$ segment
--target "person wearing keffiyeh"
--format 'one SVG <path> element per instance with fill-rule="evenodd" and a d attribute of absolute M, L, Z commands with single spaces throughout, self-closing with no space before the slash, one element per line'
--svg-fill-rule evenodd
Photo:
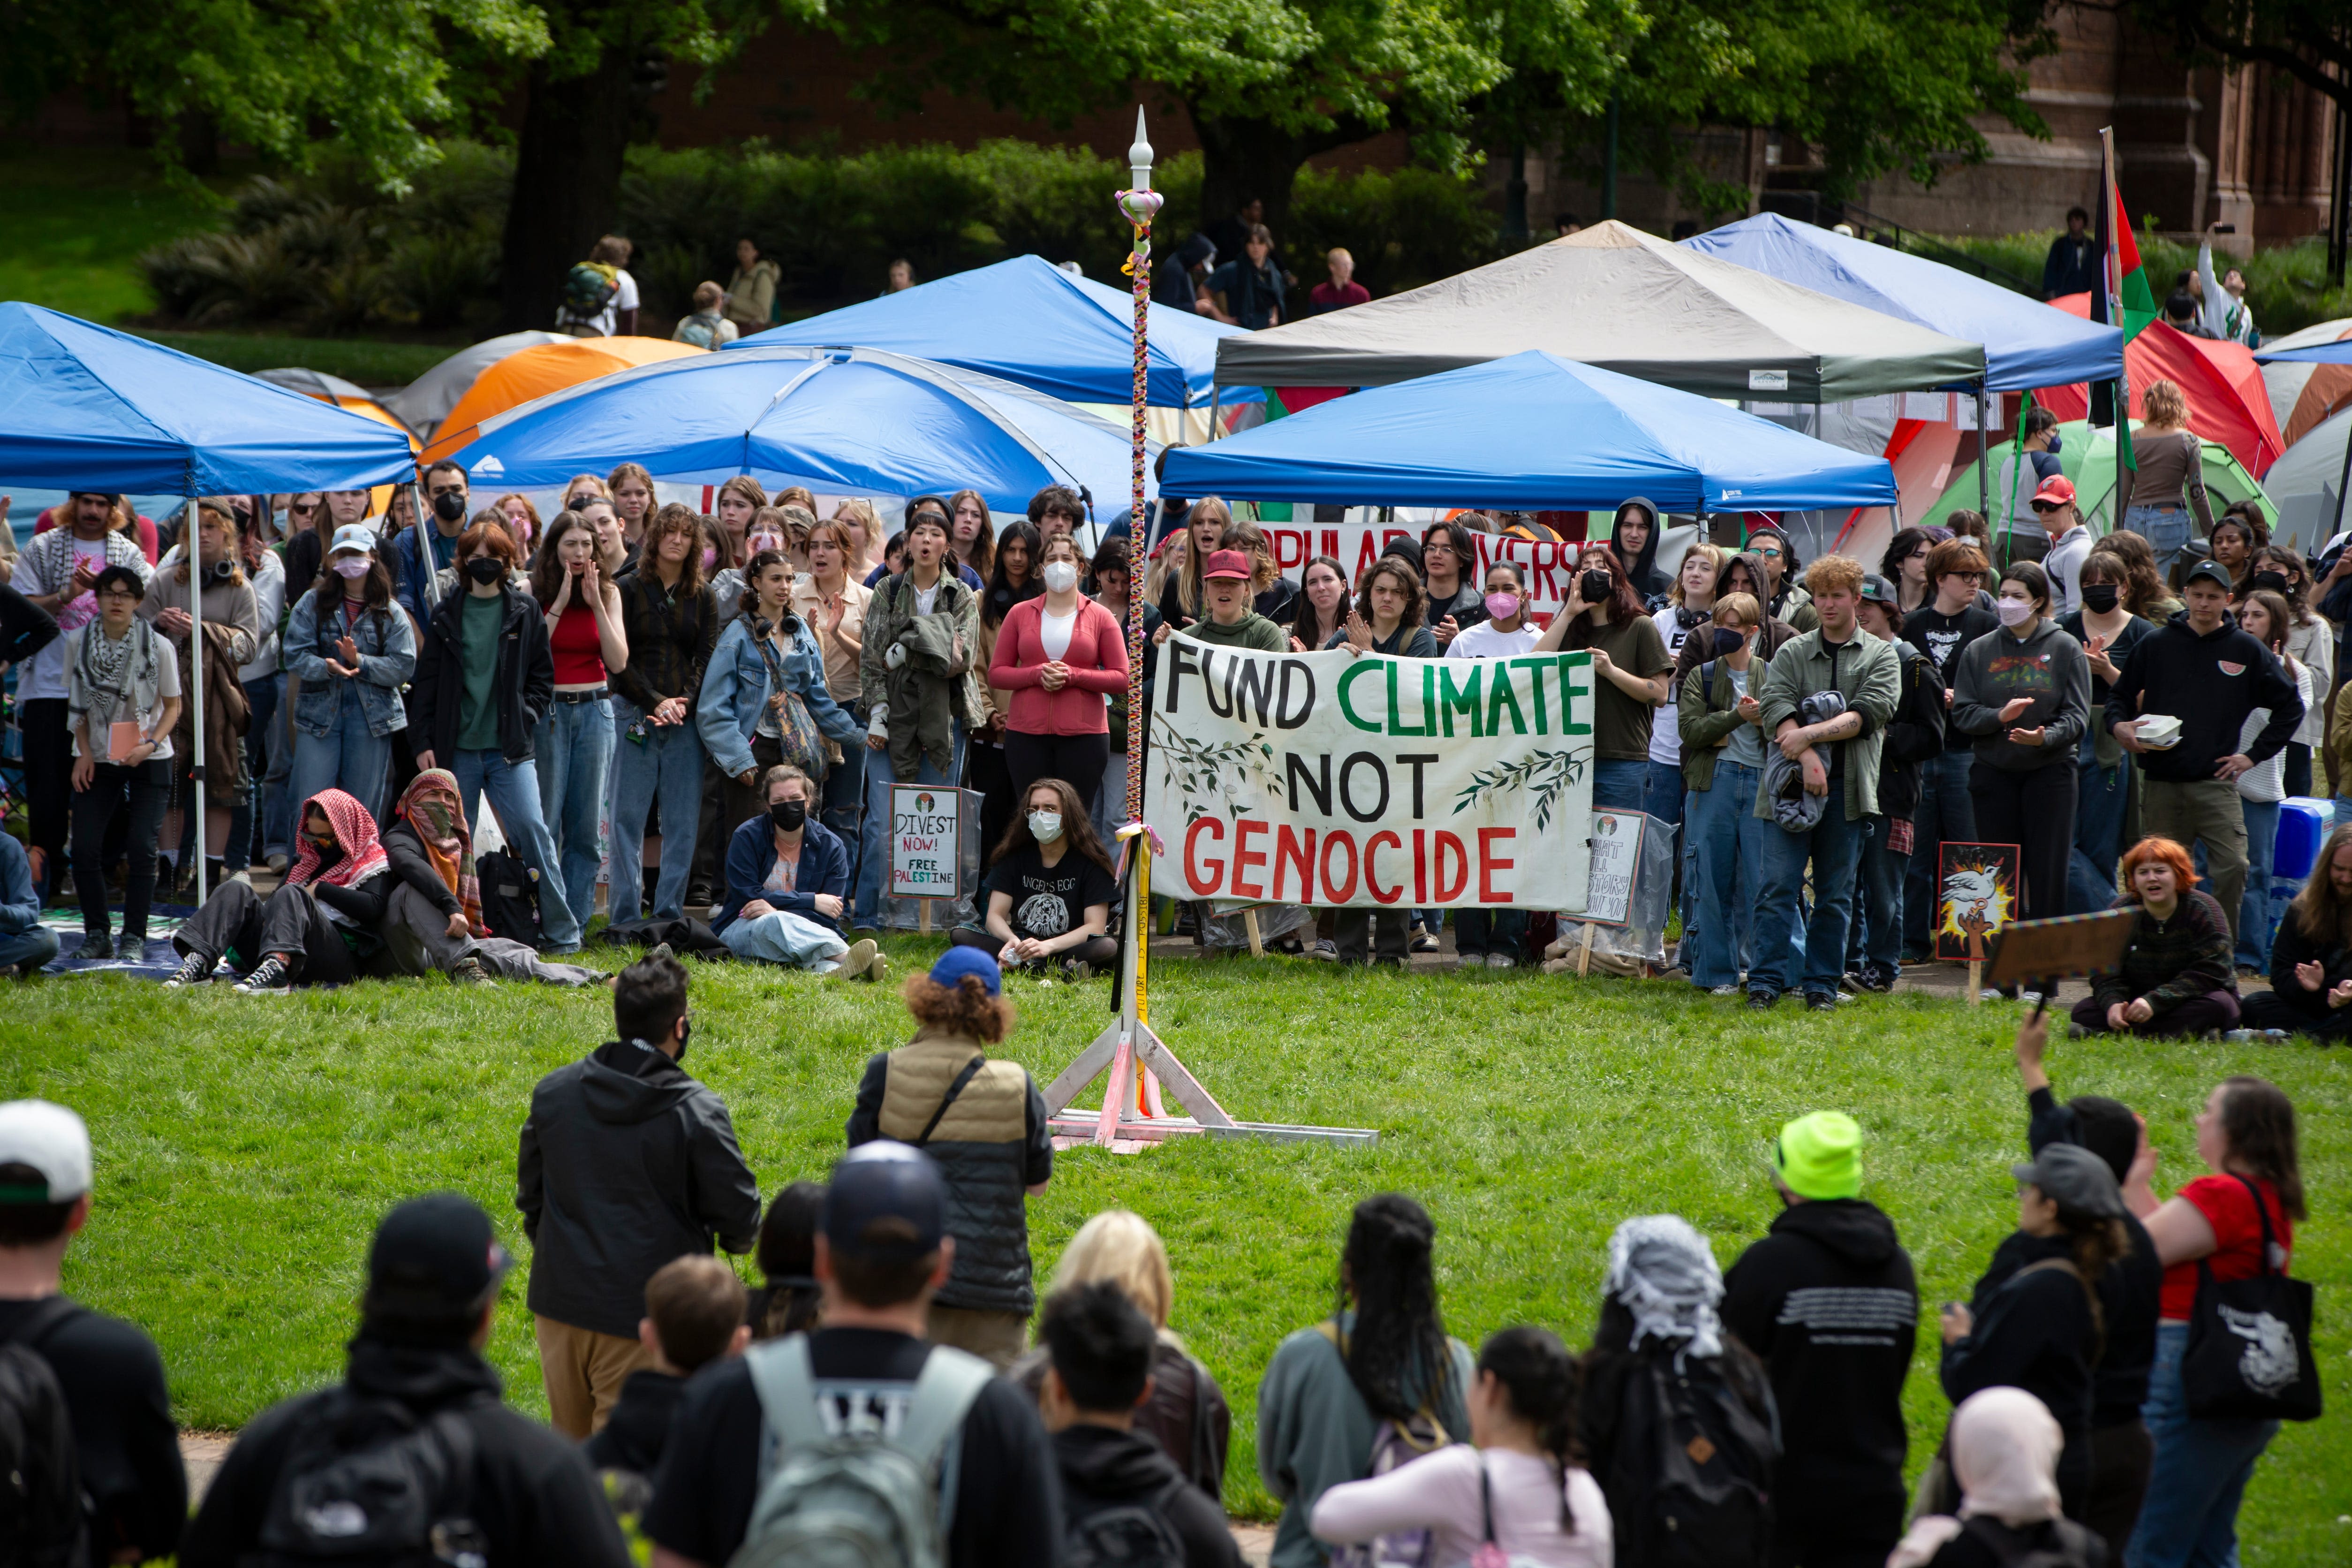
<path fill-rule="evenodd" d="M 460 984 L 487 984 L 498 977 L 578 986 L 607 978 L 581 965 L 543 962 L 530 944 L 491 933 L 484 922 L 473 845 L 457 776 L 447 769 L 433 768 L 421 772 L 402 795 L 383 840 L 393 875 L 381 928 L 384 947 L 381 972 L 415 977 L 444 973 Z"/>
<path fill-rule="evenodd" d="M 241 972 L 236 990 L 247 994 L 282 994 L 297 985 L 338 985 L 355 979 L 382 946 L 377 932 L 391 884 L 387 858 L 372 815 L 354 796 L 339 789 L 327 789 L 303 803 L 296 860 L 280 887 L 264 900 L 247 881 L 225 881 L 172 939 L 184 962 L 165 985 L 174 987 L 205 982 L 224 956 Z"/>

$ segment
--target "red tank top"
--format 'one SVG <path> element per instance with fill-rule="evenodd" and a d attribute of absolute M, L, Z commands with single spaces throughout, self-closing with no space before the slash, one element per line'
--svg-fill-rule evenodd
<path fill-rule="evenodd" d="M 604 684 L 608 673 L 603 659 L 593 611 L 584 604 L 567 604 L 550 638 L 554 683 L 559 687 Z"/>

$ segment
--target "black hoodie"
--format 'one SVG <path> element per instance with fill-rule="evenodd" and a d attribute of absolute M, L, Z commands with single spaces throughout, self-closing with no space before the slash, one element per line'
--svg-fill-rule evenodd
<path fill-rule="evenodd" d="M 2058 1422 L 2066 1437 L 2056 1474 L 2066 1513 L 2079 1519 L 2090 1480 L 2095 1372 L 2105 1342 L 2083 1281 L 2071 1266 L 2072 1241 L 2064 1236 L 2039 1237 L 2018 1232 L 2006 1238 L 1971 1295 L 1971 1333 L 1941 1347 L 1942 1389 L 1954 1406 L 1983 1388 L 2011 1385 L 2037 1396 Z"/>
<path fill-rule="evenodd" d="M 656 1471 L 687 1384 L 686 1377 L 646 1368 L 629 1373 L 603 1428 L 584 1442 L 581 1449 L 589 1465 L 599 1470 L 616 1469 L 649 1477 Z"/>
<path fill-rule="evenodd" d="M 1899 1518 L 1907 1441 L 1900 1398 L 1917 1332 L 1918 1303 L 1913 1268 L 1887 1215 L 1865 1200 L 1843 1199 L 1793 1204 L 1775 1219 L 1767 1237 L 1749 1247 L 1726 1276 L 1722 1321 L 1768 1364 L 1780 1410 L 1783 1447 L 1775 1489 L 1775 1510 L 1783 1520 L 1815 1520 L 1892 1500 Z"/>
<path fill-rule="evenodd" d="M 2268 709 L 2271 719 L 2243 752 L 2257 764 L 2277 754 L 2292 738 L 2305 711 L 2296 686 L 2269 650 L 2226 616 L 2213 631 L 2200 634 L 2192 627 L 2185 608 L 2132 648 L 2108 696 L 2103 719 L 2108 729 L 2147 714 L 2175 715 L 2182 721 L 2179 744 L 2163 751 L 2147 751 L 2138 758 L 2143 773 L 2152 781 L 2189 784 L 2211 779 L 2221 759 L 2239 752 L 2243 722 L 2256 710 Z"/>
<path fill-rule="evenodd" d="M 1667 585 L 1655 565 L 1663 529 L 1657 507 L 1646 498 L 1633 497 L 1620 502 L 1612 521 L 1612 552 L 1616 521 L 1622 519 L 1629 510 L 1639 509 L 1648 519 L 1648 536 L 1643 548 L 1630 563 L 1618 552 L 1618 558 L 1636 595 L 1643 599 L 1646 608 L 1655 608 L 1655 602 L 1667 593 Z"/>
<path fill-rule="evenodd" d="M 527 1300 L 530 1311 L 578 1328 L 634 1340 L 643 1314 L 645 1284 L 661 1267 L 682 1255 L 709 1256 L 715 1241 L 731 1253 L 748 1252 L 755 1243 L 761 1210 L 757 1184 L 739 1149 L 728 1111 L 719 1097 L 659 1051 L 633 1042 L 608 1042 L 587 1058 L 552 1072 L 538 1083 L 520 1134 L 517 1203 L 534 1249 Z"/>
<path fill-rule="evenodd" d="M 1221 1509 L 1182 1476 L 1151 1439 L 1131 1433 L 1080 1422 L 1053 1435 L 1051 1440 L 1061 1479 L 1066 1534 L 1091 1515 L 1121 1505 L 1139 1506 L 1166 1521 L 1182 1546 L 1185 1568 L 1239 1568 L 1242 1560 Z"/>
<path fill-rule="evenodd" d="M 487 1540 L 486 1568 L 631 1568 L 630 1555 L 593 1476 L 574 1445 L 500 1404 L 500 1379 L 478 1353 L 463 1344 L 421 1345 L 380 1340 L 365 1326 L 350 1345 L 345 1384 L 281 1402 L 247 1424 L 216 1473 L 180 1549 L 181 1568 L 226 1568 L 254 1560 L 265 1518 L 292 1448 L 329 1402 L 352 1394 L 393 1401 L 419 1416 L 459 1407 L 475 1439 L 472 1515 Z"/>

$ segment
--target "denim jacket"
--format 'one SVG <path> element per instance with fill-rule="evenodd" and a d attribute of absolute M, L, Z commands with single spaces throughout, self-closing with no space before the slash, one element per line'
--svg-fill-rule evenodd
<path fill-rule="evenodd" d="M 723 773 L 737 778 L 754 767 L 751 739 L 771 692 L 766 661 L 751 634 L 750 623 L 740 616 L 730 620 L 719 637 L 704 675 L 694 719 L 707 751 Z M 801 697 L 822 733 L 843 745 L 863 745 L 866 727 L 834 700 L 827 686 L 820 647 L 806 624 L 794 617 L 794 634 L 780 661 L 788 689 Z"/>
<path fill-rule="evenodd" d="M 400 691 L 416 668 L 416 643 L 410 621 L 396 603 L 362 612 L 349 630 L 360 657 L 357 691 L 371 736 L 381 738 L 406 727 L 407 717 Z M 339 605 L 320 622 L 318 595 L 305 592 L 291 613 L 279 652 L 284 668 L 301 684 L 294 712 L 294 725 L 304 733 L 321 738 L 332 733 L 347 679 L 334 674 L 328 661 L 338 658 L 337 642 L 345 633 Z"/>

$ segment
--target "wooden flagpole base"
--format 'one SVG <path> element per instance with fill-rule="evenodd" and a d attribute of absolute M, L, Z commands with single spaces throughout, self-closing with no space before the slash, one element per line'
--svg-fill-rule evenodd
<path fill-rule="evenodd" d="M 1131 1037 L 1124 1021 L 1110 1025 L 1043 1090 L 1057 1149 L 1088 1144 L 1125 1154 L 1181 1136 L 1265 1139 L 1271 1142 L 1317 1142 L 1349 1146 L 1369 1146 L 1377 1142 L 1377 1131 L 1234 1121 L 1146 1023 L 1135 1023 Z M 1135 1078 L 1139 1067 L 1150 1076 L 1164 1083 L 1192 1114 L 1181 1117 L 1139 1114 Z M 1073 1110 L 1069 1102 L 1108 1068 L 1103 1106 L 1097 1110 Z"/>

